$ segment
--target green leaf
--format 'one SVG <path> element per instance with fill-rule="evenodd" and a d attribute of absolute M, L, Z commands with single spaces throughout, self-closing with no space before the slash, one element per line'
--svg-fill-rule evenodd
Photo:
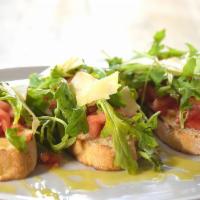
<path fill-rule="evenodd" d="M 84 108 L 76 108 L 78 109 L 74 109 L 69 119 L 69 122 L 67 128 L 67 132 L 69 135 L 74 137 L 81 133 L 87 133 L 88 131 L 88 126 L 86 116 L 86 112 Z"/>
<path fill-rule="evenodd" d="M 189 52 L 189 56 L 191 56 L 195 55 L 198 51 L 192 44 L 188 43 L 186 43 L 187 48 L 188 46 Z"/>
<path fill-rule="evenodd" d="M 189 57 L 186 63 L 183 67 L 183 73 L 182 71 L 183 76 L 186 76 L 191 77 L 194 73 L 196 65 L 196 59 L 194 57 L 190 57 L 190 59 Z"/>
<path fill-rule="evenodd" d="M 146 119 L 146 118 L 143 113 L 140 112 L 133 117 L 131 123 L 135 125 L 131 127 L 131 133 L 137 138 L 138 142 L 138 151 L 141 157 L 147 160 L 153 165 L 156 170 L 160 171 L 162 166 L 162 162 L 159 157 L 158 153 L 156 152 L 156 148 L 158 145 L 154 137 L 153 136 L 153 132 L 151 131 L 157 127 L 157 118 L 159 114 L 160 113 L 155 113 L 150 119 Z"/>
<path fill-rule="evenodd" d="M 115 57 L 111 58 L 107 58 L 106 60 L 110 68 L 112 68 L 114 66 L 119 65 L 123 63 L 123 59 L 119 57 Z"/>
<path fill-rule="evenodd" d="M 156 32 L 154 36 L 154 40 L 152 45 L 149 51 L 148 50 L 148 54 L 152 56 L 156 56 L 157 58 L 161 60 L 161 59 L 165 59 L 173 57 L 180 57 L 184 55 L 185 55 L 186 52 L 184 51 L 169 47 L 163 44 L 162 43 L 166 35 L 166 32 L 163 28 L 163 30 Z"/>
<path fill-rule="evenodd" d="M 69 137 L 69 135 L 67 132 L 67 123 L 59 118 L 47 116 L 42 116 L 38 118 L 42 121 L 41 122 L 42 126 L 41 131 L 38 136 L 40 137 L 39 141 L 42 143 L 45 141 L 47 141 L 47 143 L 51 150 L 55 151 L 57 152 L 67 148 L 75 142 L 76 138 L 74 137 Z M 55 123 L 62 126 L 64 129 L 63 134 L 62 132 L 62 137 L 58 138 L 59 134 L 58 133 L 54 128 L 55 128 Z M 53 133 L 55 132 L 56 134 Z"/>
<path fill-rule="evenodd" d="M 187 53 L 184 51 L 169 47 L 165 47 L 165 50 L 163 50 L 157 54 L 158 59 L 163 60 L 161 59 L 166 59 L 174 57 L 181 57 Z"/>
<path fill-rule="evenodd" d="M 165 73 L 166 75 L 166 70 L 163 69 L 163 68 L 156 66 L 152 68 L 149 74 L 150 78 L 155 84 L 157 86 L 159 86 L 164 79 L 166 79 Z"/>
<path fill-rule="evenodd" d="M 73 109 L 76 105 L 76 99 L 74 95 L 70 89 L 69 88 L 68 84 L 65 82 L 61 82 L 56 91 L 54 95 L 54 100 L 56 100 L 57 104 L 57 109 L 59 109 L 62 113 L 66 121 L 69 117 L 70 117 L 73 111 Z"/>
<path fill-rule="evenodd" d="M 156 151 L 156 148 L 158 145 L 153 135 L 152 130 L 157 127 L 157 118 L 159 113 L 154 114 L 148 121 L 144 114 L 140 111 L 139 113 L 135 114 L 133 118 L 129 119 L 124 118 L 122 119 L 117 115 L 113 109 L 110 104 L 105 101 L 99 100 L 98 104 L 102 109 L 106 116 L 106 123 L 101 133 L 101 136 L 104 137 L 111 135 L 113 142 L 116 155 L 116 164 L 122 168 L 128 170 L 129 173 L 134 173 L 137 169 L 138 166 L 136 161 L 133 159 L 129 144 L 129 141 L 134 138 L 137 142 L 137 150 L 139 153 L 142 152 L 144 153 L 140 154 L 143 158 L 147 160 L 153 165 L 155 169 L 160 170 L 162 165 L 162 163 Z"/>
<path fill-rule="evenodd" d="M 86 111 L 84 107 L 78 107 L 76 101 L 72 88 L 70 88 L 66 80 L 60 76 L 57 72 L 53 70 L 49 76 L 43 78 L 38 76 L 34 75 L 34 80 L 38 79 L 37 84 L 33 84 L 29 86 L 28 91 L 27 99 L 27 103 L 34 112 L 38 115 L 40 120 L 41 120 L 39 130 L 38 128 L 37 140 L 48 148 L 54 151 L 60 151 L 70 146 L 75 140 L 77 135 L 82 132 L 85 133 L 88 131 L 88 126 L 86 116 Z M 50 107 L 53 101 L 54 107 Z"/>
<path fill-rule="evenodd" d="M 128 142 L 128 140 L 127 135 L 128 137 L 130 127 L 124 121 L 119 118 L 118 118 L 110 104 L 105 101 L 101 100 L 97 102 L 99 103 L 98 104 L 102 109 L 106 116 L 106 123 L 101 133 L 101 135 L 105 137 L 109 135 L 112 135 L 113 145 L 114 143 L 115 155 L 115 163 L 122 168 L 127 170 L 130 173 L 135 173 L 138 167 L 137 162 L 133 159 L 131 151 Z"/>
<path fill-rule="evenodd" d="M 83 70 L 90 74 L 95 78 L 100 79 L 105 77 L 106 75 L 105 71 L 103 69 L 99 68 L 95 68 L 91 66 L 83 65 L 82 68 Z"/>
<path fill-rule="evenodd" d="M 39 116 L 46 114 L 47 114 L 47 110 L 49 106 L 49 101 L 47 100 L 51 100 L 53 96 L 51 93 L 52 92 L 48 89 L 33 88 L 29 87 L 27 93 L 26 102 L 27 104 L 36 115 Z"/>
<path fill-rule="evenodd" d="M 111 105 L 117 108 L 124 107 L 125 107 L 125 103 L 123 99 L 122 93 L 119 91 L 115 94 L 111 95 L 109 100 L 108 101 Z"/>
<path fill-rule="evenodd" d="M 52 71 L 51 74 L 52 77 L 63 77 L 67 78 L 68 77 L 72 77 L 80 67 L 84 64 L 82 59 L 75 57 L 71 57 L 71 58 L 67 60 L 64 64 L 60 65 L 56 65 Z"/>
<path fill-rule="evenodd" d="M 166 33 L 165 29 L 163 29 L 155 33 L 154 37 L 154 41 L 158 43 L 159 43 L 165 38 L 166 34 Z"/>
<path fill-rule="evenodd" d="M 152 45 L 149 51 L 148 50 L 149 55 L 154 56 L 158 55 L 158 54 L 164 47 L 165 46 L 160 43 L 164 40 L 165 36 L 166 33 L 164 29 L 163 30 L 156 32 L 154 36 L 154 40 Z"/>
<path fill-rule="evenodd" d="M 7 128 L 5 135 L 9 142 L 14 146 L 20 151 L 26 151 L 27 149 L 26 137 L 23 135 L 20 136 L 18 135 L 17 134 L 18 129 L 16 128 Z"/>
<path fill-rule="evenodd" d="M 35 73 L 31 75 L 30 74 L 29 81 L 30 79 L 29 83 L 29 87 L 31 87 L 35 88 L 39 86 L 42 82 L 42 81 L 36 73 Z"/>

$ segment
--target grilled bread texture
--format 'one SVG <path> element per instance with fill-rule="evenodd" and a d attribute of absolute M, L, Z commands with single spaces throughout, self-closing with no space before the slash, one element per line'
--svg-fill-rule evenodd
<path fill-rule="evenodd" d="M 187 128 L 182 129 L 178 126 L 175 123 L 175 119 L 171 118 L 162 118 L 158 120 L 158 125 L 156 130 L 155 131 L 156 135 L 160 138 L 159 139 L 174 149 L 184 153 L 195 155 L 200 155 L 200 134 L 198 130 Z"/>
<path fill-rule="evenodd" d="M 29 141 L 27 145 L 28 147 L 26 152 L 22 152 L 18 150 L 5 138 L 0 138 L 0 181 L 5 181 L 10 180 L 21 179 L 27 177 L 34 169 L 36 165 L 37 161 L 37 151 L 36 142 L 34 137 L 31 137 L 33 138 Z"/>
<path fill-rule="evenodd" d="M 108 171 L 112 171 L 121 170 L 120 166 L 115 165 L 115 151 L 112 144 L 112 137 L 91 139 L 88 134 L 80 134 L 77 139 L 76 142 L 72 146 L 70 150 L 71 152 L 75 157 L 78 161 L 86 165 L 94 167 L 95 169 Z M 132 150 L 133 157 L 136 161 L 137 155 L 134 141 L 132 141 L 131 143 L 130 141 L 131 152 Z"/>

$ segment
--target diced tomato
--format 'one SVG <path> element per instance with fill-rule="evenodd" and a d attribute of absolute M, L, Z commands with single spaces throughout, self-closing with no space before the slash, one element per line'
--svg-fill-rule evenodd
<path fill-rule="evenodd" d="M 11 108 L 11 106 L 7 103 L 3 101 L 0 101 L 0 109 L 4 110 L 6 112 L 10 112 Z"/>
<path fill-rule="evenodd" d="M 3 131 L 1 123 L 0 124 L 0 137 L 4 136 L 4 131 Z"/>
<path fill-rule="evenodd" d="M 11 118 L 10 114 L 11 110 L 11 106 L 7 103 L 3 101 L 0 101 L 0 135 L 1 137 L 6 135 L 5 134 L 6 129 L 10 127 L 11 125 Z"/>
<path fill-rule="evenodd" d="M 200 130 L 200 101 L 194 100 L 196 99 L 191 99 L 190 101 L 192 104 L 192 108 L 188 111 L 187 116 L 186 122 L 185 123 L 185 127 L 188 128 L 192 128 L 198 130 Z"/>
<path fill-rule="evenodd" d="M 61 157 L 57 154 L 50 152 L 46 152 L 48 151 L 40 153 L 39 157 L 39 161 L 43 164 L 48 165 L 46 166 L 52 167 L 59 166 L 61 161 Z"/>
<path fill-rule="evenodd" d="M 191 128 L 195 129 L 200 130 L 200 110 L 193 110 L 189 111 L 187 119 L 185 123 L 185 127 L 187 128 Z"/>
<path fill-rule="evenodd" d="M 24 135 L 26 136 L 26 140 L 27 142 L 31 140 L 32 138 L 32 132 L 31 130 L 24 127 L 23 125 L 19 124 L 18 124 L 14 126 L 12 124 L 13 112 L 11 106 L 7 103 L 3 101 L 0 101 L 0 137 L 4 137 L 5 135 L 6 129 L 11 127 L 13 128 L 17 128 L 18 130 L 18 135 Z"/>
<path fill-rule="evenodd" d="M 149 84 L 148 84 L 146 88 L 145 92 L 144 96 L 145 94 L 145 102 L 150 103 L 152 103 L 155 99 L 157 97 L 156 92 L 153 86 Z"/>
<path fill-rule="evenodd" d="M 6 129 L 10 127 L 11 125 L 11 120 L 9 115 L 10 114 L 6 112 L 2 109 L 0 109 L 0 121 L 1 127 L 4 133 L 5 133 Z"/>
<path fill-rule="evenodd" d="M 95 137 L 96 139 L 99 135 L 102 129 L 105 124 L 105 119 L 106 121 L 104 113 L 100 112 L 102 113 L 88 115 L 87 118 L 88 123 L 89 127 L 89 136 L 94 139 Z"/>
<path fill-rule="evenodd" d="M 87 112 L 88 116 L 89 114 L 93 114 L 96 113 L 97 109 L 97 106 L 95 105 L 91 106 L 88 106 L 87 108 Z"/>
<path fill-rule="evenodd" d="M 20 136 L 23 135 L 26 137 L 26 142 L 32 141 L 31 140 L 33 136 L 32 130 L 24 127 L 23 125 L 19 124 L 12 126 L 12 128 L 17 128 L 18 130 L 17 134 Z"/>
<path fill-rule="evenodd" d="M 50 103 L 49 109 L 52 110 L 54 110 L 57 106 L 57 102 L 55 100 L 51 100 Z"/>
<path fill-rule="evenodd" d="M 177 100 L 169 96 L 165 96 L 161 97 L 157 97 L 153 102 L 151 106 L 152 110 L 158 112 L 156 111 L 160 111 L 163 115 L 167 114 L 167 111 L 170 110 L 178 110 L 179 106 Z"/>

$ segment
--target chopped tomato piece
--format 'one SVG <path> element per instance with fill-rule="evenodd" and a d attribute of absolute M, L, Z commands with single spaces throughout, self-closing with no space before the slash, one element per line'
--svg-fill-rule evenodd
<path fill-rule="evenodd" d="M 59 166 L 61 161 L 61 157 L 57 154 L 51 152 L 47 152 L 47 151 L 45 152 L 41 152 L 39 156 L 39 158 L 40 162 L 50 167 L 52 167 Z"/>
<path fill-rule="evenodd" d="M 3 131 L 1 123 L 0 124 L 0 137 L 4 136 L 4 131 Z"/>
<path fill-rule="evenodd" d="M 89 114 L 93 114 L 96 113 L 97 109 L 97 106 L 95 105 L 91 106 L 88 106 L 87 108 L 87 112 L 88 116 Z"/>
<path fill-rule="evenodd" d="M 153 86 L 149 84 L 148 84 L 146 88 L 145 95 L 144 93 L 145 97 L 145 102 L 150 103 L 152 103 L 155 99 L 157 97 L 156 92 Z"/>
<path fill-rule="evenodd" d="M 10 112 L 11 108 L 11 106 L 7 103 L 3 101 L 0 101 L 0 109 L 4 110 L 6 112 Z"/>
<path fill-rule="evenodd" d="M 6 129 L 10 127 L 11 125 L 11 120 L 9 115 L 10 114 L 6 112 L 2 109 L 0 109 L 0 121 L 1 127 L 4 133 L 5 133 Z"/>
<path fill-rule="evenodd" d="M 153 102 L 151 106 L 152 110 L 158 112 L 156 111 L 160 111 L 163 115 L 167 114 L 167 111 L 170 110 L 178 110 L 179 106 L 178 107 L 178 102 L 176 101 L 177 100 L 169 96 L 164 96 L 162 97 L 157 97 Z"/>
<path fill-rule="evenodd" d="M 57 106 L 57 102 L 55 100 L 51 100 L 50 103 L 49 109 L 52 110 L 54 110 Z"/>
<path fill-rule="evenodd" d="M 192 128 L 198 130 L 200 130 L 200 109 L 199 111 L 195 110 L 190 110 L 192 111 L 189 111 L 187 119 L 185 123 L 185 127 L 188 128 Z"/>
<path fill-rule="evenodd" d="M 31 140 L 33 136 L 32 130 L 30 129 L 25 128 L 23 125 L 19 124 L 16 125 L 12 126 L 12 128 L 17 128 L 18 130 L 17 134 L 20 136 L 23 135 L 26 137 L 26 142 L 32 141 Z"/>
<path fill-rule="evenodd" d="M 87 118 L 88 123 L 89 127 L 89 136 L 92 138 L 97 138 L 99 135 L 102 129 L 105 124 L 105 119 L 106 121 L 104 113 L 100 112 L 102 113 L 88 115 Z"/>
<path fill-rule="evenodd" d="M 193 99 L 192 98 L 190 102 L 193 104 L 191 109 L 189 111 L 188 109 L 187 118 L 185 123 L 185 127 L 188 128 L 192 128 L 198 130 L 200 130 L 200 101 L 198 101 Z"/>

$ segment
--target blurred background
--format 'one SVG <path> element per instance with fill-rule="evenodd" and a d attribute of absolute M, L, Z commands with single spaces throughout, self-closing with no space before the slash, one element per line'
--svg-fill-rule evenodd
<path fill-rule="evenodd" d="M 0 0 L 0 68 L 18 66 L 53 65 L 56 63 L 61 63 L 71 56 L 75 55 L 84 58 L 90 64 L 100 61 L 104 58 L 101 50 L 105 50 L 110 56 L 129 56 L 134 49 L 140 50 L 147 49 L 152 40 L 152 36 L 154 32 L 163 28 L 167 30 L 167 41 L 171 46 L 182 47 L 185 42 L 192 42 L 195 46 L 200 47 L 200 0 L 96 0 Z"/>

